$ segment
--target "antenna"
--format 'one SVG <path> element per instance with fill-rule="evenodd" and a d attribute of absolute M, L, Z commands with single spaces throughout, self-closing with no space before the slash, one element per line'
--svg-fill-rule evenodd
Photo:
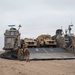
<path fill-rule="evenodd" d="M 65 32 L 67 36 L 67 29 L 65 29 Z"/>
<path fill-rule="evenodd" d="M 62 30 L 62 25 L 61 28 Z"/>
<path fill-rule="evenodd" d="M 71 21 L 71 26 L 70 24 L 68 28 L 69 32 L 69 36 L 71 33 L 72 28 L 71 28 L 73 25 Z"/>
<path fill-rule="evenodd" d="M 63 27 L 61 25 L 62 35 L 64 34 Z"/>
<path fill-rule="evenodd" d="M 21 25 L 17 26 L 19 27 L 18 30 L 19 32 L 20 27 L 23 27 Z"/>

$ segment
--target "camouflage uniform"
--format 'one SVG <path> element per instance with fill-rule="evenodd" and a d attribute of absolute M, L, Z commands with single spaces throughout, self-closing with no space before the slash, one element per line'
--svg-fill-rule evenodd
<path fill-rule="evenodd" d="M 25 53 L 27 63 L 28 62 L 30 62 L 29 56 L 30 58 L 30 52 L 28 48 L 25 48 Z"/>
<path fill-rule="evenodd" d="M 20 48 L 18 48 L 18 58 L 19 60 L 23 60 L 23 56 L 22 49 Z"/>

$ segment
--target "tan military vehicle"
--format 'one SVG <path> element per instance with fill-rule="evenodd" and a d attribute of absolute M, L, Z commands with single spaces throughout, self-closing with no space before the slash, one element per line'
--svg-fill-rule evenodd
<path fill-rule="evenodd" d="M 47 35 L 41 35 L 36 38 L 37 42 L 37 46 L 40 47 L 52 46 L 56 47 L 56 45 L 57 45 L 55 40 L 52 40 L 51 35 L 45 34 Z"/>
<path fill-rule="evenodd" d="M 37 45 L 37 43 L 35 39 L 27 38 L 24 39 L 25 45 L 25 46 L 30 47 L 36 47 Z"/>

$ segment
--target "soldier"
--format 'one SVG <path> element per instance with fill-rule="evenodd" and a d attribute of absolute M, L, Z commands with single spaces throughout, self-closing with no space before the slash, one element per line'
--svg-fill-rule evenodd
<path fill-rule="evenodd" d="M 30 58 L 30 52 L 28 48 L 27 47 L 26 45 L 26 49 L 25 47 L 24 52 L 26 57 L 26 61 L 29 62 L 30 62 L 29 56 Z"/>
<path fill-rule="evenodd" d="M 23 60 L 23 53 L 21 48 L 20 47 L 19 45 L 18 50 L 18 58 L 20 61 Z"/>
<path fill-rule="evenodd" d="M 21 46 L 23 54 L 23 58 L 24 58 L 24 54 L 25 44 L 23 39 L 21 42 Z"/>

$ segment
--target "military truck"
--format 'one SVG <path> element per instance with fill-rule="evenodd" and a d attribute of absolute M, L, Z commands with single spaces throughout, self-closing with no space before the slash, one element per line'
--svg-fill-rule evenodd
<path fill-rule="evenodd" d="M 55 40 L 52 40 L 51 35 L 45 34 L 46 35 L 41 35 L 36 38 L 37 42 L 37 46 L 40 47 L 47 47 L 51 46 L 56 47 L 56 45 L 57 45 Z"/>
<path fill-rule="evenodd" d="M 29 38 L 24 38 L 24 40 L 25 46 L 30 47 L 37 47 L 37 43 L 35 39 Z"/>

